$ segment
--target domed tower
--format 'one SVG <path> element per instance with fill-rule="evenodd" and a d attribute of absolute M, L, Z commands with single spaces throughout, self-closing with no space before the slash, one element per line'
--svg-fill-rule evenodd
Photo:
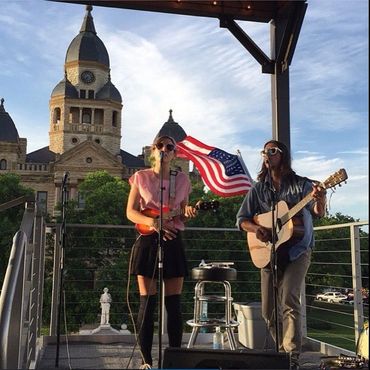
<path fill-rule="evenodd" d="M 16 127 L 9 113 L 5 110 L 3 97 L 0 102 L 0 170 L 0 174 L 4 171 L 8 172 L 17 168 L 17 164 L 25 161 L 27 141 L 25 138 L 20 138 Z"/>
<path fill-rule="evenodd" d="M 86 12 L 79 34 L 73 39 L 68 48 L 64 64 L 65 74 L 64 78 L 56 85 L 51 94 L 51 98 L 49 103 L 50 113 L 49 149 L 53 152 L 62 154 L 86 140 L 90 140 L 100 145 L 115 156 L 120 155 L 121 125 L 122 97 L 111 81 L 109 56 L 104 44 L 97 35 L 91 13 L 93 6 L 87 5 Z"/>
<path fill-rule="evenodd" d="M 176 143 L 182 141 L 187 135 L 183 128 L 174 120 L 172 114 L 173 110 L 171 108 L 169 111 L 169 116 L 168 121 L 164 123 L 155 137 L 164 136 L 169 136 L 175 139 Z M 189 160 L 181 158 L 176 158 L 172 163 L 172 168 L 175 169 L 180 170 L 188 174 L 189 172 Z M 151 147 L 147 146 L 148 147 L 143 148 L 145 163 L 148 166 L 150 166 Z"/>

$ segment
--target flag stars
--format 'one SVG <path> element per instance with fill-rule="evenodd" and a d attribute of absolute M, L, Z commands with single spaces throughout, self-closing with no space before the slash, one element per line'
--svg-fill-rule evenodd
<path fill-rule="evenodd" d="M 209 154 L 209 156 L 221 162 L 225 169 L 225 172 L 227 176 L 231 176 L 239 174 L 244 174 L 245 172 L 237 156 L 226 152 L 220 149 L 217 148 L 212 150 Z"/>

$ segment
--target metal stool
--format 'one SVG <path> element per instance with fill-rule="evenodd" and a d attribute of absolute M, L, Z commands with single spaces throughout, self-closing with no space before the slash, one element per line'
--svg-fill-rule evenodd
<path fill-rule="evenodd" d="M 232 316 L 232 307 L 231 286 L 229 281 L 236 280 L 237 270 L 228 266 L 234 263 L 224 262 L 214 262 L 201 267 L 192 268 L 192 279 L 197 280 L 195 287 L 194 306 L 194 318 L 186 323 L 193 328 L 190 337 L 187 348 L 192 348 L 194 345 L 199 332 L 199 329 L 203 327 L 218 327 L 225 328 L 228 338 L 230 349 L 235 350 L 237 349 L 237 344 L 234 336 L 233 327 L 237 327 L 239 323 L 231 318 Z M 202 306 L 202 302 L 224 302 L 225 307 L 224 311 L 225 319 L 205 319 L 201 318 Z M 205 285 L 209 283 L 223 285 L 224 289 L 224 296 L 209 295 L 205 295 Z"/>

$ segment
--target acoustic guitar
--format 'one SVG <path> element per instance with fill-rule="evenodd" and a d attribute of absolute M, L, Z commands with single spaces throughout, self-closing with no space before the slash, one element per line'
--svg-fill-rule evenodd
<path fill-rule="evenodd" d="M 219 202 L 215 200 L 207 202 L 205 201 L 198 201 L 194 207 L 195 209 L 200 210 L 216 210 L 219 206 Z M 180 215 L 184 215 L 185 209 L 181 208 L 172 211 L 167 207 L 163 207 L 163 220 L 167 220 Z M 142 235 L 149 235 L 155 232 L 155 229 L 150 226 L 143 224 L 135 224 L 136 230 Z M 144 215 L 153 218 L 159 218 L 160 210 L 147 208 L 140 212 Z"/>
<path fill-rule="evenodd" d="M 313 198 L 310 192 L 303 199 L 290 209 L 285 201 L 279 201 L 276 206 L 275 216 L 276 234 L 276 239 L 275 248 L 281 247 L 293 237 L 296 236 L 296 231 L 300 229 L 295 224 L 293 217 L 310 202 Z M 255 233 L 249 232 L 247 234 L 247 239 L 249 250 L 253 264 L 259 268 L 263 268 L 267 266 L 270 261 L 272 242 L 262 242 L 257 238 Z M 328 177 L 324 182 L 319 184 L 321 188 L 326 189 L 334 187 L 345 181 L 348 177 L 345 169 L 341 169 Z M 268 229 L 272 229 L 272 212 L 269 212 L 254 216 L 253 220 L 255 223 Z"/>

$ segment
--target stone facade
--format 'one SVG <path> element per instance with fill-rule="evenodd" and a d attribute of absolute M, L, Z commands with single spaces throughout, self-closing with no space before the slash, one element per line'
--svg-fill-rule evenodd
<path fill-rule="evenodd" d="M 103 169 L 113 176 L 126 179 L 134 172 L 145 167 L 144 161 L 137 158 L 134 164 L 123 163 L 122 152 L 120 148 L 121 134 L 122 104 L 121 96 L 110 80 L 109 58 L 104 45 L 96 34 L 90 8 L 87 9 L 83 25 L 80 32 L 71 43 L 67 51 L 68 60 L 64 65 L 65 77 L 52 91 L 49 103 L 49 146 L 26 155 L 27 140 L 19 137 L 14 124 L 2 104 L 2 113 L 14 132 L 10 142 L 6 137 L 2 141 L 0 135 L 0 159 L 2 166 L 0 174 L 8 172 L 16 173 L 20 176 L 22 184 L 35 190 L 38 200 L 42 202 L 45 209 L 49 214 L 53 215 L 55 206 L 61 199 L 60 190 L 64 174 L 68 171 L 68 192 L 70 198 L 78 200 L 78 185 L 88 173 Z M 83 44 L 85 37 L 96 43 L 96 55 L 87 50 Z M 84 71 L 88 71 L 86 79 L 82 76 Z M 128 158 L 136 158 L 126 152 Z M 79 57 L 73 61 L 73 54 Z"/>
<path fill-rule="evenodd" d="M 96 34 L 91 14 L 92 7 L 88 6 L 80 32 L 72 41 L 67 51 L 64 67 L 65 76 L 53 89 L 49 103 L 49 145 L 26 155 L 27 139 L 19 138 L 15 125 L 5 110 L 2 99 L 0 114 L 0 132 L 3 118 L 13 134 L 10 141 L 8 135 L 3 135 L 4 141 L 0 133 L 0 173 L 12 172 L 20 175 L 22 184 L 34 189 L 38 199 L 49 214 L 53 215 L 56 204 L 61 201 L 61 185 L 65 172 L 69 173 L 67 186 L 70 199 L 79 200 L 78 187 L 88 173 L 103 170 L 116 177 L 127 179 L 136 171 L 149 166 L 150 147 L 144 147 L 141 156 L 134 156 L 120 149 L 123 105 L 120 93 L 114 86 L 110 79 L 109 57 L 104 45 Z M 172 118 L 172 111 L 170 111 L 170 119 L 162 126 L 172 134 L 173 129 L 184 134 L 183 130 Z M 174 163 L 174 168 L 189 173 L 189 162 L 183 159 L 177 159 Z M 83 45 L 85 35 L 90 46 L 91 40 L 95 43 L 95 55 Z"/>

